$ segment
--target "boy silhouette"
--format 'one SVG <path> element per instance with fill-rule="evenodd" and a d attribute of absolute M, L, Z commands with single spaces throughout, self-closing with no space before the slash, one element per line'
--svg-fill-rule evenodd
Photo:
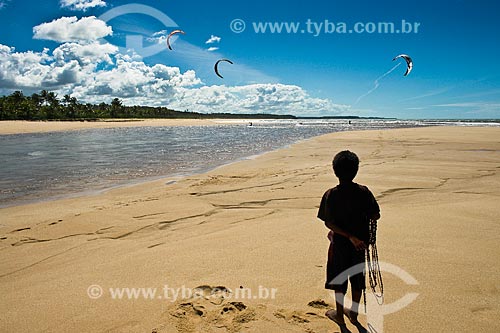
<path fill-rule="evenodd" d="M 342 333 L 349 332 L 344 321 L 344 313 L 360 332 L 366 332 L 357 319 L 360 300 L 365 284 L 364 265 L 362 271 L 343 277 L 341 273 L 356 265 L 365 263 L 365 250 L 368 245 L 370 220 L 378 220 L 380 216 L 378 203 L 369 189 L 365 186 L 353 182 L 359 167 L 359 158 L 352 152 L 346 150 L 338 153 L 334 158 L 332 164 L 334 172 L 340 183 L 335 187 L 328 190 L 323 195 L 318 213 L 318 218 L 325 222 L 326 227 L 330 229 L 328 236 L 330 240 L 330 247 L 328 253 L 326 288 L 335 291 L 336 310 L 327 311 L 326 316 L 339 325 Z M 351 287 L 353 305 L 351 309 L 344 309 L 344 297 L 347 291 L 348 277 Z"/>

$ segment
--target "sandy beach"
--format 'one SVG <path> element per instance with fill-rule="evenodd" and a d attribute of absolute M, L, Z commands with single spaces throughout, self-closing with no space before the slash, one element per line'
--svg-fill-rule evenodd
<path fill-rule="evenodd" d="M 208 126 L 230 124 L 247 124 L 253 120 L 237 119 L 111 119 L 107 120 L 91 121 L 26 121 L 22 120 L 10 121 L 0 121 L 0 135 L 8 134 L 29 133 L 35 133 L 78 130 L 96 128 L 109 128 L 126 127 L 149 126 Z"/>
<path fill-rule="evenodd" d="M 379 307 L 368 292 L 368 316 L 359 316 L 363 326 L 371 322 L 378 332 L 470 332 L 495 333 L 500 331 L 500 223 L 498 209 L 500 190 L 500 128 L 462 127 L 430 127 L 424 128 L 333 133 L 303 141 L 286 148 L 218 168 L 210 172 L 181 179 L 165 179 L 133 186 L 119 188 L 95 195 L 0 209 L 0 332 L 254 332 L 339 332 L 338 327 L 323 315 L 334 303 L 332 295 L 323 288 L 328 244 L 326 227 L 315 217 L 324 190 L 337 184 L 331 168 L 331 159 L 336 152 L 346 149 L 356 152 L 362 161 L 356 182 L 369 186 L 381 206 L 381 218 L 378 230 L 379 259 L 387 264 L 384 279 L 385 303 Z M 116 297 L 118 288 L 151 288 L 154 294 Z M 189 297 L 189 291 L 197 287 L 205 297 Z M 31 130 L 21 121 L 15 131 L 25 133 Z M 74 123 L 79 126 L 107 126 L 107 123 Z M 406 306 L 400 300 L 409 294 L 414 296 Z M 63 125 L 55 123 L 45 123 L 51 131 Z M 358 331 L 348 323 L 353 333 Z"/>

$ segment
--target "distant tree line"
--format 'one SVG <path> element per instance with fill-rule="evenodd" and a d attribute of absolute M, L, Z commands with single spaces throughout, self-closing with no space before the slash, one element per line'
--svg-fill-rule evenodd
<path fill-rule="evenodd" d="M 293 119 L 297 117 L 287 115 L 212 113 L 208 114 L 184 111 L 177 111 L 164 107 L 132 106 L 124 106 L 119 98 L 114 98 L 110 104 L 105 103 L 101 103 L 97 105 L 89 103 L 80 103 L 76 98 L 69 95 L 64 95 L 62 99 L 59 99 L 56 93 L 43 90 L 39 93 L 35 93 L 30 96 L 25 96 L 22 91 L 16 91 L 9 95 L 0 97 L 0 120 L 94 120 L 110 118 L 194 118 L 202 119 L 219 118 L 247 118 L 252 119 L 261 118 L 276 119 L 280 118 Z"/>

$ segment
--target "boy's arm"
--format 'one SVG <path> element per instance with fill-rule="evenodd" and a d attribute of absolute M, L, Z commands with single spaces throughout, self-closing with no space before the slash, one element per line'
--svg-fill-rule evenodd
<path fill-rule="evenodd" d="M 369 212 L 371 212 L 370 220 L 375 220 L 375 221 L 380 219 L 380 208 L 376 199 L 372 192 L 368 190 L 369 192 Z"/>
<path fill-rule="evenodd" d="M 362 241 L 356 237 L 342 229 L 337 226 L 331 221 L 325 221 L 325 223 L 326 227 L 330 229 L 335 233 L 340 235 L 346 238 L 348 238 L 357 250 L 362 250 L 366 248 L 366 244 Z"/>

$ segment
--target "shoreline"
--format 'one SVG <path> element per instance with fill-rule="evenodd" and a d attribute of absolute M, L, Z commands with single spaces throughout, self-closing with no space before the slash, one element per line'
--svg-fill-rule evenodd
<path fill-rule="evenodd" d="M 208 167 L 192 173 L 182 174 L 162 175 L 136 179 L 128 179 L 112 185 L 101 188 L 90 189 L 82 191 L 60 194 L 43 198 L 39 198 L 26 200 L 22 200 L 18 203 L 2 205 L 0 203 L 0 209 L 46 203 L 68 199 L 75 199 L 101 195 L 109 191 L 143 185 L 160 181 L 164 181 L 168 183 L 172 181 L 176 182 L 180 180 L 194 176 L 201 175 L 208 173 L 232 164 L 254 159 L 269 153 L 283 149 L 289 148 L 296 144 L 297 144 L 320 137 L 324 135 L 328 135 L 339 132 L 331 132 L 333 133 L 322 134 L 312 137 L 299 140 L 278 148 L 251 155 L 233 160 L 214 167 Z M 365 129 L 361 130 L 354 130 L 351 132 L 360 131 L 373 131 L 373 129 Z M 178 126 L 191 126 L 189 125 L 175 125 Z"/>
<path fill-rule="evenodd" d="M 252 155 L 236 159 L 222 164 L 218 166 L 205 168 L 193 173 L 185 174 L 162 175 L 136 179 L 132 179 L 124 180 L 120 182 L 100 188 L 90 189 L 81 191 L 64 193 L 46 197 L 47 198 L 41 198 L 22 200 L 19 203 L 0 205 L 0 209 L 10 208 L 55 202 L 68 199 L 76 199 L 89 197 L 93 197 L 105 194 L 110 191 L 121 189 L 132 188 L 136 186 L 142 186 L 159 182 L 164 181 L 168 183 L 175 179 L 174 182 L 191 177 L 202 175 L 233 164 L 248 160 L 252 160 L 266 154 L 281 150 L 290 148 L 295 145 L 310 140 L 337 133 L 364 132 L 377 131 L 398 130 L 401 128 L 388 128 L 383 130 L 371 129 L 362 129 L 345 131 L 341 131 L 323 134 L 308 138 L 302 139 L 278 148 Z M 187 124 L 180 123 L 175 125 L 154 125 L 157 126 L 196 126 Z M 204 125 L 195 125 L 198 126 L 215 126 L 219 124 L 208 123 Z M 417 129 L 426 127 L 409 127 L 406 129 Z M 457 126 L 438 126 L 445 128 L 449 127 L 453 128 Z M 60 131 L 68 131 L 66 128 Z M 474 126 L 477 128 L 481 128 L 481 126 Z M 489 128 L 489 126 L 484 126 L 484 128 Z M 147 127 L 152 125 L 143 125 Z M 232 123 L 223 123 L 226 124 L 234 124 Z M 113 126 L 115 122 L 111 122 Z M 26 134 L 24 133 L 16 133 L 19 134 Z"/>
<path fill-rule="evenodd" d="M 375 131 L 378 129 L 364 128 L 345 131 L 341 130 L 334 132 L 323 134 L 319 134 L 311 137 L 298 140 L 280 147 L 247 156 L 234 159 L 217 166 L 201 168 L 200 170 L 190 173 L 183 174 L 177 173 L 145 177 L 146 178 L 126 179 L 110 184 L 105 183 L 97 184 L 91 188 L 77 191 L 57 194 L 34 198 L 23 198 L 15 199 L 5 203 L 0 203 L 0 209 L 54 201 L 98 195 L 114 189 L 124 188 L 154 182 L 163 179 L 181 179 L 192 176 L 203 174 L 228 165 L 242 161 L 256 158 L 267 153 L 282 149 L 288 148 L 296 144 L 322 136 L 342 132 Z M 154 119 L 149 122 L 142 122 L 142 120 L 132 120 L 104 121 L 103 126 L 112 126 L 110 128 L 120 127 L 123 122 L 129 127 L 164 126 L 206 126 L 229 125 L 245 125 L 248 121 L 244 119 L 221 119 L 207 122 L 201 119 L 198 125 L 191 125 L 190 118 L 186 123 L 182 119 L 178 123 L 176 119 L 172 124 L 171 119 Z M 89 128 L 67 128 L 74 122 L 56 122 L 60 127 L 60 131 L 56 130 L 55 132 L 91 129 Z M 15 123 L 20 122 L 23 126 L 27 121 L 13 121 L 13 128 L 17 128 Z M 37 124 L 37 122 L 27 122 L 30 129 Z M 253 119 L 253 122 L 264 121 L 269 119 Z M 53 132 L 51 128 L 47 127 L 48 132 Z M 426 126 L 419 126 L 413 128 L 428 127 Z M 396 128 L 386 128 L 385 130 L 390 130 Z M 18 134 L 29 134 L 27 133 L 15 133 Z M 34 133 L 43 133 L 41 132 L 31 132 Z"/>
<path fill-rule="evenodd" d="M 141 127 L 198 126 L 246 125 L 250 123 L 258 123 L 261 121 L 289 121 L 292 119 L 268 119 L 264 118 L 252 119 L 233 119 L 229 118 L 211 119 L 185 119 L 181 118 L 173 119 L 103 119 L 95 121 L 61 121 L 57 120 L 51 121 L 4 120 L 0 121 L 0 135 L 7 135 L 58 132 L 105 128 Z M 418 126 L 470 126 L 470 124 L 474 127 L 495 127 L 500 126 L 499 120 L 492 122 L 488 120 L 483 121 L 471 119 L 470 120 L 436 119 L 382 119 L 320 119 L 315 121 L 329 121 L 350 120 L 355 122 L 362 121 L 387 121 L 418 122 L 424 124 Z M 294 119 L 298 122 L 303 121 L 308 122 L 312 119 Z"/>
<path fill-rule="evenodd" d="M 35 133 L 42 133 L 66 131 L 72 131 L 88 129 L 109 128 L 132 127 L 145 127 L 149 126 L 153 127 L 172 126 L 209 126 L 228 125 L 247 124 L 253 120 L 241 119 L 106 119 L 95 121 L 36 121 L 14 120 L 6 120 L 0 121 L 0 135 L 22 134 Z"/>
<path fill-rule="evenodd" d="M 414 277 L 419 285 L 408 285 L 389 272 L 383 272 L 386 305 L 390 306 L 410 292 L 419 294 L 413 303 L 383 318 L 384 332 L 411 331 L 417 333 L 449 330 L 461 332 L 470 330 L 495 333 L 500 329 L 500 286 L 497 281 L 500 232 L 497 204 L 500 193 L 499 144 L 500 128 L 478 127 L 427 127 L 401 129 L 340 132 L 313 137 L 250 159 L 235 162 L 167 184 L 165 179 L 113 190 L 96 195 L 0 209 L 0 282 L 2 325 L 6 331 L 82 331 L 184 333 L 201 331 L 304 332 L 326 333 L 336 329 L 336 325 L 324 317 L 325 308 L 319 300 L 332 307 L 335 299 L 324 289 L 325 260 L 328 247 L 327 228 L 315 217 L 322 193 L 337 182 L 330 167 L 332 156 L 339 150 L 348 149 L 357 153 L 361 161 L 357 182 L 368 186 L 379 202 L 382 217 L 377 238 L 381 261 L 396 265 Z M 256 292 L 262 287 L 277 289 L 276 298 L 225 300 L 211 303 L 209 299 L 112 299 L 109 289 L 128 287 L 161 288 L 166 285 L 173 288 L 205 286 L 225 286 L 231 289 L 250 288 Z M 94 285 L 101 286 L 105 293 L 98 299 L 87 292 Z M 368 302 L 368 315 L 376 313 L 378 306 Z M 361 315 L 360 320 L 366 328 L 367 316 Z M 429 307 L 440 310 L 429 314 Z M 307 304 L 316 301 L 317 308 Z"/>

